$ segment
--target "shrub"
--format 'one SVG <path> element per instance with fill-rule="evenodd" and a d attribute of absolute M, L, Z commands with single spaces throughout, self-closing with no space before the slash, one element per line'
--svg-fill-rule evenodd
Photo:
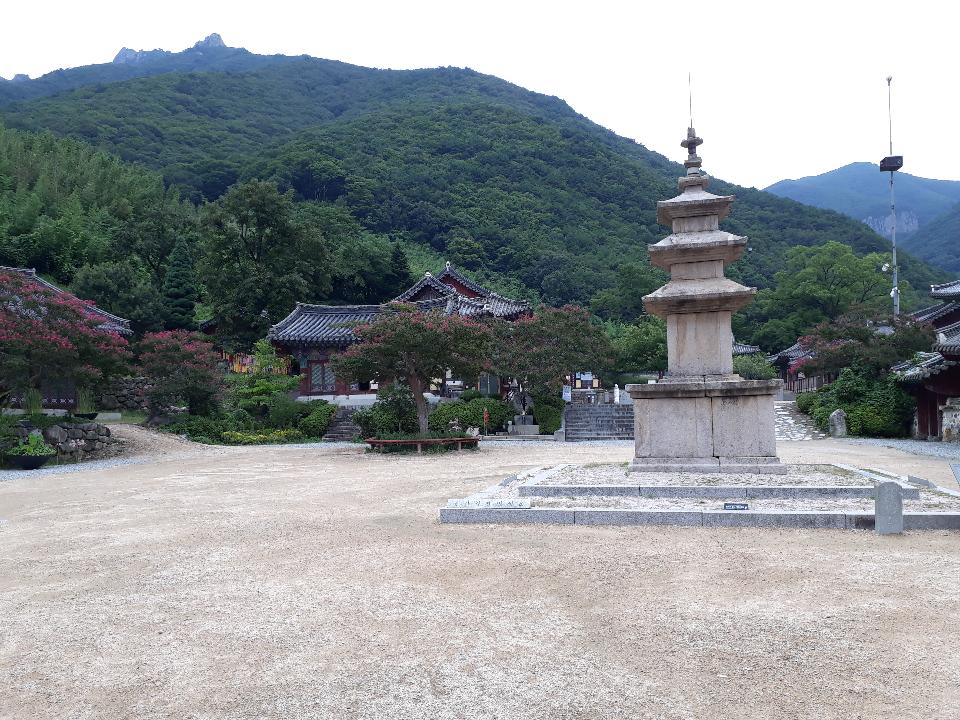
<path fill-rule="evenodd" d="M 236 444 L 243 445 L 275 443 L 287 443 L 301 441 L 305 439 L 303 433 L 296 429 L 282 429 L 259 433 L 247 433 L 231 431 L 226 431 L 221 434 L 221 439 L 228 444 Z"/>
<path fill-rule="evenodd" d="M 227 431 L 236 430 L 238 424 L 228 418 L 215 418 L 204 416 L 195 416 L 187 415 L 178 417 L 175 422 L 163 427 L 164 431 L 185 436 L 194 441 L 209 444 L 214 444 L 220 442 L 222 434 Z"/>
<path fill-rule="evenodd" d="M 24 392 L 22 403 L 22 408 L 27 415 L 37 415 L 42 413 L 42 408 L 43 400 L 41 392 L 38 389 L 32 388 Z"/>
<path fill-rule="evenodd" d="M 810 415 L 817 400 L 817 396 L 815 392 L 804 392 L 796 395 L 796 404 L 799 411 Z"/>
<path fill-rule="evenodd" d="M 534 395 L 533 412 L 536 423 L 539 425 L 541 434 L 552 434 L 561 428 L 563 413 L 565 404 L 562 398 L 554 395 Z"/>
<path fill-rule="evenodd" d="M 432 431 L 444 431 L 452 419 L 459 419 L 461 426 L 465 428 L 470 427 L 483 428 L 483 410 L 487 408 L 489 415 L 488 430 L 496 430 L 502 428 L 513 414 L 513 408 L 510 404 L 493 398 L 482 397 L 465 402 L 460 400 L 448 403 L 440 403 L 429 417 L 429 426 Z"/>
<path fill-rule="evenodd" d="M 376 439 L 387 440 L 412 440 L 442 438 L 460 437 L 462 433 L 453 433 L 445 431 L 429 431 L 425 433 L 385 433 Z M 422 446 L 422 453 L 438 454 L 457 450 L 457 444 L 430 444 Z M 376 452 L 389 453 L 406 453 L 417 452 L 416 445 L 385 445 L 377 448 Z M 462 449 L 477 450 L 477 444 L 472 444 Z"/>
<path fill-rule="evenodd" d="M 850 434 L 855 435 L 889 437 L 900 437 L 908 434 L 912 422 L 915 400 L 896 384 L 894 377 L 890 375 L 878 378 L 871 377 L 861 368 L 845 368 L 834 383 L 824 387 L 814 393 L 803 393 L 797 397 L 797 408 L 809 414 L 820 429 L 826 432 L 829 428 L 829 416 L 838 408 L 843 409 L 847 416 L 847 427 Z"/>
<path fill-rule="evenodd" d="M 306 436 L 316 438 L 322 438 L 325 434 L 329 426 L 331 420 L 335 414 L 337 409 L 335 405 L 322 401 L 317 401 L 310 404 L 310 412 L 299 421 L 298 427 Z"/>
<path fill-rule="evenodd" d="M 267 415 L 264 423 L 269 427 L 278 429 L 295 427 L 300 420 L 309 414 L 311 410 L 310 406 L 305 403 L 301 403 L 284 394 L 278 394 L 270 398 L 267 404 Z"/>
<path fill-rule="evenodd" d="M 262 416 L 268 414 L 271 401 L 278 396 L 288 397 L 290 392 L 295 388 L 299 381 L 298 377 L 278 375 L 261 375 L 253 373 L 248 375 L 236 376 L 231 378 L 232 387 L 229 393 L 229 400 L 236 406 L 251 413 Z"/>
<path fill-rule="evenodd" d="M 13 447 L 6 450 L 6 455 L 17 456 L 43 456 L 56 454 L 56 449 L 44 441 L 43 437 L 38 434 L 31 433 L 26 440 Z"/>
<path fill-rule="evenodd" d="M 777 371 L 762 355 L 756 354 L 751 355 L 741 355 L 733 358 L 733 370 L 743 378 L 750 380 L 769 380 L 777 377 Z"/>
<path fill-rule="evenodd" d="M 405 386 L 395 383 L 381 389 L 378 394 L 378 399 L 370 409 L 357 410 L 352 419 L 361 429 L 363 437 L 380 437 L 382 433 L 401 432 L 411 433 L 417 431 L 419 427 L 416 410 L 410 390 Z"/>
<path fill-rule="evenodd" d="M 459 399 L 464 402 L 468 402 L 472 400 L 478 399 L 483 397 L 483 394 L 479 390 L 473 389 L 466 389 L 461 395 Z"/>

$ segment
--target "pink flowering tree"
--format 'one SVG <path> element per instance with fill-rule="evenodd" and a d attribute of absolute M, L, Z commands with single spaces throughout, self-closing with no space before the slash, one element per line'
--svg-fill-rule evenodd
<path fill-rule="evenodd" d="M 19 273 L 0 272 L 0 404 L 6 404 L 12 395 L 30 389 L 40 389 L 45 380 L 71 381 L 80 386 L 89 387 L 106 377 L 124 369 L 130 356 L 127 341 L 117 333 L 101 328 L 103 318 L 93 313 L 91 304 L 65 293 L 60 293 Z"/>
<path fill-rule="evenodd" d="M 205 340 L 198 334 L 183 330 L 176 330 L 146 334 L 137 347 L 141 371 L 151 382 L 148 398 L 152 416 L 156 416 L 167 407 L 179 402 L 187 405 L 191 415 L 208 415 L 215 408 L 224 384 L 224 374 L 219 365 L 219 356 L 211 343 Z"/>
<path fill-rule="evenodd" d="M 377 380 L 381 382 L 402 381 L 410 387 L 416 407 L 420 432 L 428 431 L 428 407 L 423 393 L 429 389 L 432 380 L 444 378 L 448 369 L 456 376 L 468 379 L 477 377 L 488 366 L 493 332 L 488 327 L 459 316 L 448 316 L 441 313 L 419 313 L 408 307 L 398 306 L 397 311 L 383 314 L 370 323 L 353 329 L 360 341 L 336 359 L 334 369 L 337 376 L 353 381 Z"/>

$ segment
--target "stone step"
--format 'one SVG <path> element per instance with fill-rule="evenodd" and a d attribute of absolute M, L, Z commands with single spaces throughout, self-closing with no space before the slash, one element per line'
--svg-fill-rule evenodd
<path fill-rule="evenodd" d="M 739 486 L 653 485 L 566 485 L 531 484 L 518 487 L 520 497 L 625 496 L 651 498 L 681 498 L 746 499 L 778 498 L 812 499 L 833 498 L 842 499 L 874 497 L 876 489 L 874 485 L 854 486 L 757 486 L 743 485 Z M 907 499 L 920 499 L 919 487 L 902 488 L 902 498 Z"/>
<path fill-rule="evenodd" d="M 873 513 L 816 511 L 658 510 L 640 510 L 605 508 L 581 509 L 556 508 L 466 508 L 443 507 L 439 510 L 441 523 L 567 524 L 590 525 L 667 525 L 714 527 L 802 528 L 815 529 L 849 529 L 872 530 L 876 521 Z M 915 512 L 903 514 L 903 530 L 960 529 L 960 513 Z"/>

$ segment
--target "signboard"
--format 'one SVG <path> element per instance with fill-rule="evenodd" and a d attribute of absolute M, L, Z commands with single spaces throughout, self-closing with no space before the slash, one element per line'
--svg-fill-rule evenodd
<path fill-rule="evenodd" d="M 723 510 L 748 510 L 749 508 L 748 503 L 724 503 Z"/>
<path fill-rule="evenodd" d="M 562 391 L 562 398 L 564 402 L 572 402 L 572 387 L 569 385 L 564 385 Z"/>
<path fill-rule="evenodd" d="M 454 508 L 498 508 L 521 509 L 529 509 L 531 506 L 531 499 L 507 498 L 465 498 L 463 499 L 449 499 L 447 503 L 447 507 Z"/>

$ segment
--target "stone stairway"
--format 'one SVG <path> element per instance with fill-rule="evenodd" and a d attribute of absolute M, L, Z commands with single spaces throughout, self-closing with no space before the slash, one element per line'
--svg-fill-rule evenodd
<path fill-rule="evenodd" d="M 334 416 L 331 421 L 323 440 L 328 441 L 352 441 L 362 433 L 360 427 L 353 423 L 352 419 L 355 409 L 353 408 L 338 408 Z"/>
<path fill-rule="evenodd" d="M 630 440 L 634 439 L 633 420 L 633 407 L 629 404 L 612 405 L 568 404 L 565 413 L 566 441 L 617 440 Z M 789 401 L 779 401 L 775 403 L 776 409 L 776 436 L 779 441 L 790 441 L 822 439 L 828 436 L 816 427 L 812 419 L 797 410 L 795 402 Z"/>
<path fill-rule="evenodd" d="M 632 404 L 607 404 L 595 405 L 575 403 L 567 405 L 565 412 L 565 440 L 570 441 L 611 440 L 631 440 L 634 436 L 633 424 L 634 420 Z"/>

